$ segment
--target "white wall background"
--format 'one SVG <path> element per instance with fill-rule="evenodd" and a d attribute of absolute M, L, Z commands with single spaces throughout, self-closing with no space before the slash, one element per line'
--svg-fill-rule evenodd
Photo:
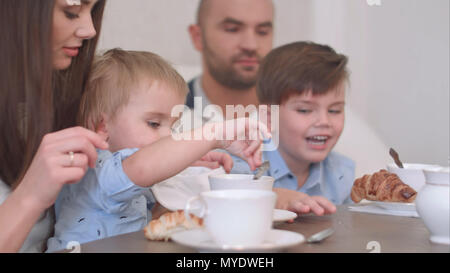
<path fill-rule="evenodd" d="M 356 118 L 366 124 L 370 135 L 353 134 L 351 120 L 347 121 L 345 134 L 360 138 L 354 142 L 359 153 L 367 151 L 367 159 L 374 155 L 374 148 L 379 147 L 369 142 L 378 139 L 388 147 L 395 147 L 404 162 L 416 162 L 448 165 L 449 153 L 449 0 L 380 0 L 381 6 L 369 6 L 366 0 L 274 0 L 276 9 L 274 47 L 297 40 L 310 40 L 331 45 L 339 52 L 346 54 L 350 58 L 351 82 L 348 98 L 348 104 Z M 200 56 L 192 47 L 187 30 L 188 25 L 194 22 L 198 0 L 108 0 L 99 47 L 99 49 L 117 48 L 152 51 L 162 56 L 177 66 L 192 66 L 198 68 L 200 64 Z M 388 161 L 388 150 L 381 152 L 387 156 L 381 160 Z"/>

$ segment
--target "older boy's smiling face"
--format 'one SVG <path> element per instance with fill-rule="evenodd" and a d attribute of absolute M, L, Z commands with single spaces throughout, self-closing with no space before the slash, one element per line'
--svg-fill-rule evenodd
<path fill-rule="evenodd" d="M 280 106 L 280 139 L 279 150 L 284 159 L 290 167 L 300 164 L 318 162 L 324 160 L 337 142 L 342 132 L 344 126 L 345 86 L 343 84 L 322 95 L 313 95 L 312 92 L 305 92 L 301 95 L 293 95 Z"/>
<path fill-rule="evenodd" d="M 159 81 L 154 81 L 150 84 L 144 80 L 135 90 L 131 90 L 130 98 L 128 104 L 119 110 L 114 119 L 107 119 L 106 124 L 110 151 L 114 152 L 126 148 L 140 148 L 148 145 L 158 140 L 163 137 L 170 135 L 171 131 L 171 127 L 177 118 L 171 116 L 171 111 L 174 106 L 180 104 L 184 104 L 184 97 L 180 95 L 174 90 L 166 84 Z"/>

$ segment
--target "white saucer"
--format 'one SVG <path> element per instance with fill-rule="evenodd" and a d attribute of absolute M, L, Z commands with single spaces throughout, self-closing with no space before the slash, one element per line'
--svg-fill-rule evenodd
<path fill-rule="evenodd" d="M 188 230 L 175 233 L 171 235 L 171 239 L 175 242 L 179 244 L 197 249 L 200 252 L 276 252 L 288 247 L 294 246 L 304 242 L 305 238 L 302 234 L 294 232 L 282 230 L 272 229 L 269 234 L 267 239 L 262 244 L 253 246 L 220 246 L 213 242 L 206 230 L 202 229 L 195 229 L 191 230 Z"/>
<path fill-rule="evenodd" d="M 297 214 L 291 211 L 278 209 L 274 209 L 273 216 L 273 221 L 277 222 L 280 221 L 286 221 L 294 219 L 297 217 Z"/>
<path fill-rule="evenodd" d="M 387 210 L 404 211 L 416 211 L 416 208 L 415 203 L 411 203 L 393 202 L 389 202 L 373 201 L 372 203 L 377 206 Z"/>

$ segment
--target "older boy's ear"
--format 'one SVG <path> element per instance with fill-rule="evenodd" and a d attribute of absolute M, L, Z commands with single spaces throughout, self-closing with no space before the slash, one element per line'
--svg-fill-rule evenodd
<path fill-rule="evenodd" d="M 188 29 L 191 39 L 192 42 L 196 50 L 197 50 L 200 52 L 204 51 L 203 50 L 203 44 L 201 32 L 202 32 L 201 27 L 197 24 L 191 24 Z"/>

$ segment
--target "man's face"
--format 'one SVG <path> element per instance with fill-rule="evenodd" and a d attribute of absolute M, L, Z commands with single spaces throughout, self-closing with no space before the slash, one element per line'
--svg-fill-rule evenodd
<path fill-rule="evenodd" d="M 273 35 L 273 3 L 269 0 L 210 0 L 209 6 L 201 24 L 202 48 L 203 58 L 204 64 L 213 78 L 219 83 L 232 89 L 241 90 L 249 89 L 255 85 L 257 73 L 261 60 L 272 49 Z"/>

